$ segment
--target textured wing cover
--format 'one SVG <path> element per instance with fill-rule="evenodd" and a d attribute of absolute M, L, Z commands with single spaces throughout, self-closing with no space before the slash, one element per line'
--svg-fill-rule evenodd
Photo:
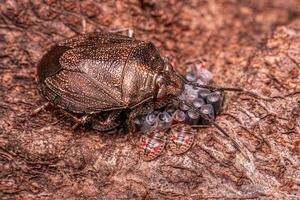
<path fill-rule="evenodd" d="M 104 110 L 115 109 L 121 108 L 123 105 L 115 98 L 112 95 L 107 88 L 103 87 L 103 85 L 87 76 L 86 74 L 64 70 L 54 76 L 50 77 L 45 80 L 45 84 L 49 90 L 55 94 L 53 97 L 52 101 L 57 105 L 72 111 L 82 113 L 82 112 L 89 113 L 100 112 Z"/>
<path fill-rule="evenodd" d="M 48 77 L 44 81 L 48 88 L 57 95 L 55 104 L 62 106 L 74 112 L 87 112 L 87 113 L 118 109 L 126 107 L 126 103 L 122 100 L 121 83 L 122 74 L 127 58 L 130 52 L 130 47 L 125 48 L 119 45 L 111 47 L 105 45 L 100 48 L 97 46 L 81 46 L 67 51 L 60 57 L 59 62 L 62 67 L 61 71 L 52 76 Z"/>
<path fill-rule="evenodd" d="M 44 96 L 52 102 L 61 107 L 74 112 L 83 113 L 91 113 L 124 108 L 133 106 L 146 99 L 153 97 L 155 72 L 159 70 L 157 66 L 162 66 L 160 62 L 162 62 L 158 52 L 151 43 L 146 43 L 123 36 L 119 35 L 99 34 L 91 34 L 74 38 L 58 44 L 59 47 L 64 47 L 65 51 L 60 56 L 56 56 L 58 61 L 50 61 L 54 65 L 58 63 L 59 67 L 53 66 L 53 70 L 47 70 L 47 62 L 43 62 L 38 68 L 42 77 L 40 87 Z M 49 52 L 48 55 L 54 55 L 55 52 Z M 62 48 L 52 48 L 56 50 Z M 44 60 L 49 61 L 46 57 Z"/>

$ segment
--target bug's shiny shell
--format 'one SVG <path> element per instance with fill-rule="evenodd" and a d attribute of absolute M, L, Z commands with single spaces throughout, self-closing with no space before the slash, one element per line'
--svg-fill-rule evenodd
<path fill-rule="evenodd" d="M 193 144 L 195 136 L 195 130 L 190 127 L 191 126 L 181 125 L 177 125 L 171 129 L 170 144 L 170 148 L 173 153 L 178 154 L 182 154 L 186 152 L 190 149 Z"/>
<path fill-rule="evenodd" d="M 160 155 L 164 149 L 166 142 L 165 133 L 162 131 L 154 131 L 150 133 L 143 136 L 142 137 L 141 139 L 140 154 L 143 160 L 148 161 L 150 161 L 154 159 Z"/>
<path fill-rule="evenodd" d="M 37 68 L 37 78 L 39 91 L 44 97 L 56 106 L 75 113 L 84 113 L 89 114 L 134 107 L 143 101 L 151 100 L 155 91 L 155 80 L 157 75 L 163 68 L 164 62 L 155 46 L 149 42 L 145 42 L 117 34 L 103 33 L 91 33 L 69 39 L 59 43 L 50 49 L 42 58 Z"/>

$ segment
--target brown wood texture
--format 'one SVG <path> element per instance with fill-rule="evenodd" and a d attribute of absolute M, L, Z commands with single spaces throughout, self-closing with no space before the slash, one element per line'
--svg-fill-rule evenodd
<path fill-rule="evenodd" d="M 300 194 L 300 66 L 300 2 L 296 0 L 268 0 L 256 1 L 252 0 L 163 1 L 140 0 L 112 1 L 88 0 L 83 1 L 29 0 L 0 0 L 0 199 L 208 199 L 298 199 Z M 217 85 L 241 87 L 272 98 L 268 101 L 234 93 L 226 93 L 225 110 L 216 120 L 238 143 L 249 160 L 236 151 L 231 142 L 214 128 L 198 129 L 195 139 L 195 145 L 184 155 L 173 155 L 168 145 L 162 156 L 151 162 L 144 162 L 138 155 L 140 134 L 131 135 L 122 133 L 107 135 L 82 127 L 75 131 L 71 129 L 73 123 L 55 109 L 50 108 L 34 117 L 29 117 L 30 112 L 45 102 L 38 93 L 35 79 L 37 63 L 51 45 L 66 38 L 86 32 L 132 27 L 135 31 L 135 38 L 153 42 L 162 53 L 172 55 L 176 58 L 177 64 L 176 69 L 182 73 L 186 70 L 183 62 L 200 57 L 207 60 Z"/>

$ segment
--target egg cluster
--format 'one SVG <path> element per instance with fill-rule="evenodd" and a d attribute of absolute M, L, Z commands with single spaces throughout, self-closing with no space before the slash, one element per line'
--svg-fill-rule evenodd
<path fill-rule="evenodd" d="M 183 123 L 191 125 L 208 125 L 210 120 L 214 120 L 215 116 L 219 114 L 223 106 L 224 96 L 223 92 L 219 91 L 213 91 L 203 87 L 197 87 L 190 84 L 185 84 L 183 93 L 179 97 L 180 101 L 175 101 L 163 108 L 144 115 L 139 116 L 134 119 L 137 129 L 142 132 L 146 132 L 154 130 L 159 130 L 168 129 L 172 124 Z M 200 65 L 193 68 L 188 68 L 187 73 L 183 76 L 188 82 L 193 83 L 191 82 L 197 83 L 201 85 L 207 85 L 211 83 L 212 79 L 212 75 L 207 69 Z M 194 108 L 190 108 L 192 104 Z M 195 110 L 197 107 L 198 111 Z"/>

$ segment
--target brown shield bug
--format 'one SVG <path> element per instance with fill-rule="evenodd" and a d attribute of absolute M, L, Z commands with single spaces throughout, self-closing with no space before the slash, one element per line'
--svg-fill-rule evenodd
<path fill-rule="evenodd" d="M 129 126 L 130 131 L 134 131 L 135 124 L 134 120 L 137 116 L 145 114 L 162 107 L 175 100 L 179 103 L 183 103 L 193 111 L 191 116 L 199 116 L 204 120 L 215 127 L 228 137 L 229 135 L 199 108 L 189 101 L 197 97 L 198 93 L 189 94 L 189 100 L 185 102 L 181 97 L 185 86 L 203 88 L 212 91 L 229 91 L 246 92 L 238 88 L 227 88 L 213 87 L 202 81 L 196 82 L 184 78 L 177 72 L 173 68 L 169 61 L 161 57 L 158 51 L 152 43 L 138 40 L 134 38 L 114 33 L 92 33 L 71 38 L 61 42 L 52 47 L 42 58 L 37 67 L 37 80 L 39 92 L 49 102 L 32 112 L 35 114 L 48 105 L 52 105 L 58 108 L 75 122 L 73 128 L 89 123 L 95 130 L 104 131 L 115 129 L 122 123 L 121 116 L 126 116 L 126 121 Z M 161 130 L 152 130 L 143 138 L 142 155 L 145 160 L 151 160 L 160 154 L 165 145 L 165 141 Z M 184 152 L 190 147 L 194 136 L 185 129 L 173 133 L 172 142 L 176 145 L 175 152 Z M 211 102 L 216 104 L 216 95 L 210 98 Z M 194 123 L 195 119 L 187 118 L 190 123 Z M 200 95 L 206 95 L 203 89 Z M 168 115 L 161 115 L 162 120 Z M 180 120 L 180 114 L 176 117 Z M 235 146 L 239 149 L 236 142 Z"/>
<path fill-rule="evenodd" d="M 81 124 L 92 123 L 92 128 L 102 131 L 113 129 L 118 126 L 120 122 L 118 120 L 121 113 L 125 112 L 132 126 L 134 117 L 142 113 L 146 113 L 150 111 L 155 107 L 164 105 L 172 97 L 176 97 L 182 92 L 183 86 L 183 82 L 181 78 L 173 69 L 170 64 L 166 63 L 152 43 L 142 41 L 129 37 L 117 34 L 109 33 L 93 33 L 72 38 L 59 43 L 50 49 L 42 58 L 37 68 L 37 76 L 38 88 L 43 97 L 44 97 L 50 102 L 33 112 L 34 114 L 50 104 L 59 108 L 64 113 L 76 122 L 74 128 Z M 105 116 L 104 120 L 98 120 L 99 116 Z"/>

